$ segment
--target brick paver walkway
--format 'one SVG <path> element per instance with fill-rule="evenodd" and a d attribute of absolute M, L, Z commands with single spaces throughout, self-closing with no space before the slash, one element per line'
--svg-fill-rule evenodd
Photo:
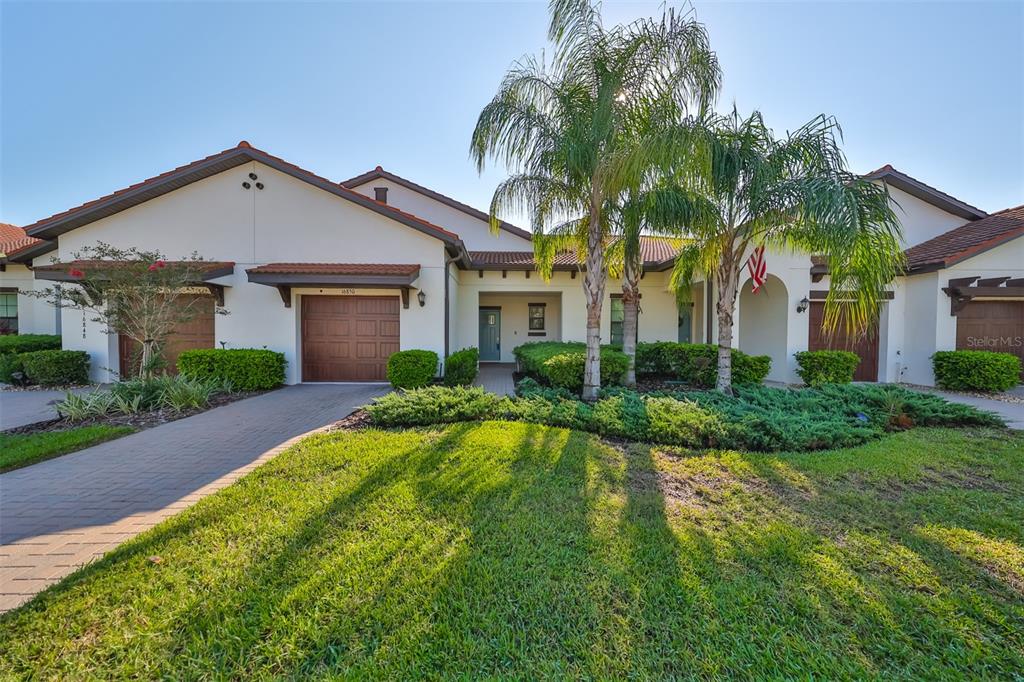
<path fill-rule="evenodd" d="M 381 385 L 297 385 L 238 402 L 18 470 L 0 475 L 0 612 L 16 607 L 44 588 L 121 543 L 229 484 L 290 445 L 289 440 L 335 421 L 388 389 Z"/>
<path fill-rule="evenodd" d="M 65 397 L 67 391 L 59 390 L 0 390 L 0 431 L 55 418 L 58 416 L 54 405 Z M 72 390 L 77 393 L 89 393 L 95 390 L 105 390 L 104 386 L 77 388 Z"/>
<path fill-rule="evenodd" d="M 480 363 L 478 376 L 474 384 L 500 396 L 509 395 L 514 395 L 515 389 L 513 378 L 514 364 L 510 363 Z"/>

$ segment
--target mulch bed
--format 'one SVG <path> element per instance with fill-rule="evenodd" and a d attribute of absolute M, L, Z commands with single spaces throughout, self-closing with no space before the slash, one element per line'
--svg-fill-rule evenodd
<path fill-rule="evenodd" d="M 369 428 L 373 425 L 369 414 L 366 410 L 359 408 L 346 417 L 338 421 L 331 425 L 328 431 L 343 430 L 359 430 Z"/>
<path fill-rule="evenodd" d="M 73 422 L 62 417 L 13 428 L 0 432 L 6 435 L 44 433 L 94 425 L 129 426 L 141 430 L 187 417 L 234 402 L 259 395 L 267 391 L 250 391 L 215 395 L 205 407 L 181 411 L 175 411 L 167 408 L 127 415 L 123 414 L 115 414 Z"/>

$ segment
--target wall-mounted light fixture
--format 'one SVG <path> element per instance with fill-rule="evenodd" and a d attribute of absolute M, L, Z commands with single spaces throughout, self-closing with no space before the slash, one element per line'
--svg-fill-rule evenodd
<path fill-rule="evenodd" d="M 420 290 L 417 295 L 417 299 L 421 307 L 425 306 L 425 301 L 426 297 L 424 291 Z"/>
<path fill-rule="evenodd" d="M 803 297 L 799 302 L 796 308 L 796 313 L 803 313 L 807 311 L 809 305 L 809 301 L 807 297 Z"/>

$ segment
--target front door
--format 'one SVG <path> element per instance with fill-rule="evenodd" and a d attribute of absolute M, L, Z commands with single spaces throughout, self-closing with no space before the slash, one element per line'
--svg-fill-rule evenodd
<path fill-rule="evenodd" d="M 826 335 L 823 325 L 825 305 L 823 301 L 811 301 L 809 309 L 809 334 L 808 349 L 812 351 L 819 350 L 848 350 L 858 355 L 860 360 L 853 377 L 854 381 L 863 381 L 874 382 L 878 380 L 879 357 L 879 347 L 877 331 L 877 321 L 872 334 L 865 336 L 851 336 L 841 327 L 835 331 L 831 337 Z"/>
<path fill-rule="evenodd" d="M 498 308 L 480 308 L 479 313 L 479 355 L 481 361 L 500 361 L 500 334 L 501 312 Z"/>
<path fill-rule="evenodd" d="M 678 308 L 678 322 L 677 341 L 680 343 L 692 343 L 692 323 L 693 303 L 681 303 Z"/>

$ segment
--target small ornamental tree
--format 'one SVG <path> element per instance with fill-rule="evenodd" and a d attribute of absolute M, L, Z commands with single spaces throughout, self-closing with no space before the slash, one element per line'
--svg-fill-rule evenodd
<path fill-rule="evenodd" d="M 160 360 L 163 346 L 169 335 L 179 326 L 195 318 L 200 312 L 199 299 L 194 296 L 211 264 L 195 253 L 181 260 L 170 261 L 161 252 L 144 250 L 134 247 L 123 249 L 99 242 L 94 246 L 88 246 L 73 254 L 67 273 L 70 282 L 79 286 L 54 287 L 26 294 L 46 299 L 53 305 L 75 308 L 93 314 L 92 321 L 102 324 L 108 334 L 122 334 L 140 346 L 139 375 L 149 379 Z M 226 314 L 227 310 L 217 307 L 216 314 Z"/>

